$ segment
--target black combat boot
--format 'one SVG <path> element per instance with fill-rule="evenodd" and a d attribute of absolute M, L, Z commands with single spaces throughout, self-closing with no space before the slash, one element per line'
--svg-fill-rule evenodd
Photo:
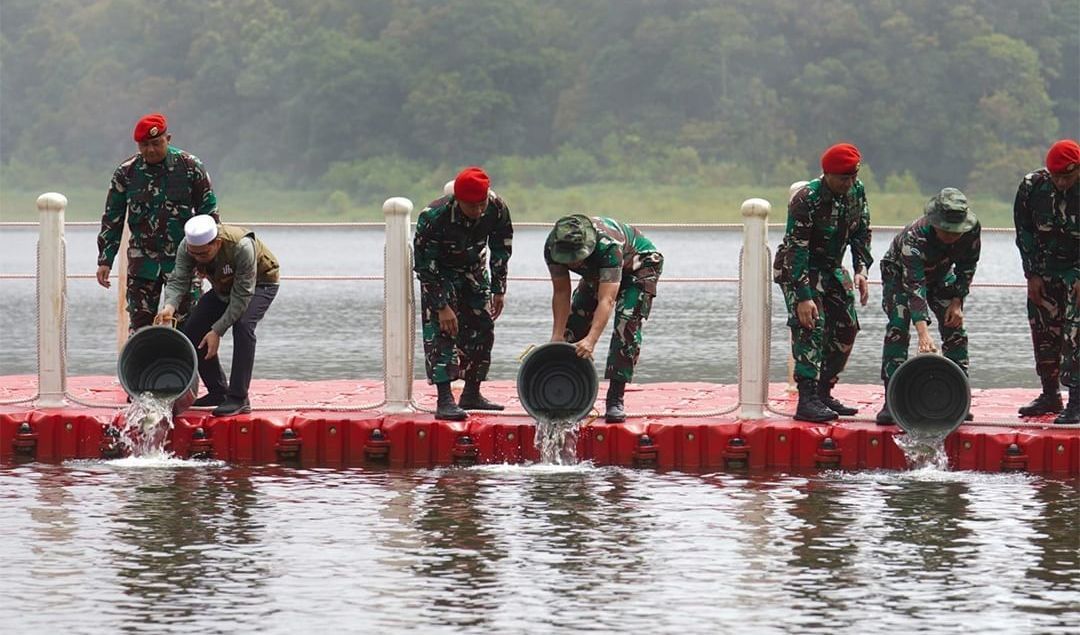
<path fill-rule="evenodd" d="M 843 404 L 831 396 L 831 392 L 833 385 L 831 379 L 823 379 L 818 382 L 818 395 L 822 404 L 839 415 L 844 416 L 851 416 L 857 414 L 858 409 L 847 406 Z"/>
<path fill-rule="evenodd" d="M 824 422 L 838 419 L 837 413 L 826 406 L 821 401 L 817 392 L 817 381 L 805 378 L 799 378 L 798 383 L 799 399 L 794 419 L 809 422 Z"/>
<path fill-rule="evenodd" d="M 892 425 L 896 423 L 889 408 L 887 400 L 888 383 L 886 381 L 885 386 L 885 391 L 883 394 L 883 405 L 881 410 L 876 414 L 876 422 L 880 425 Z"/>
<path fill-rule="evenodd" d="M 624 396 L 625 382 L 618 379 L 610 379 L 609 385 L 605 401 L 606 406 L 605 421 L 608 423 L 615 423 L 624 422 L 626 418 L 624 407 Z"/>
<path fill-rule="evenodd" d="M 1043 392 L 1027 405 L 1021 407 L 1018 411 L 1021 416 L 1036 416 L 1046 414 L 1062 412 L 1063 406 L 1061 398 L 1059 385 L 1057 381 L 1047 381 L 1043 380 Z"/>
<path fill-rule="evenodd" d="M 1080 381 L 1077 384 L 1070 387 L 1068 404 L 1065 408 L 1054 420 L 1054 424 L 1075 424 L 1080 423 Z"/>
<path fill-rule="evenodd" d="M 465 420 L 468 415 L 463 409 L 459 407 L 455 401 L 450 386 L 450 382 L 436 384 L 438 396 L 435 418 L 442 420 L 449 420 L 458 421 Z"/>
<path fill-rule="evenodd" d="M 489 401 L 480 394 L 480 381 L 467 381 L 461 395 L 458 404 L 460 408 L 468 410 L 477 410 L 500 411 L 504 410 L 504 406 Z"/>

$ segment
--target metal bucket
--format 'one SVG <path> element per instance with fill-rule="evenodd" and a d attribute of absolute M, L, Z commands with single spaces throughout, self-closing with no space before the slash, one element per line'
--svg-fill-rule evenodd
<path fill-rule="evenodd" d="M 949 359 L 937 354 L 920 354 L 905 361 L 895 372 L 890 380 L 886 394 L 887 404 L 897 424 L 909 434 L 925 437 L 945 437 L 962 424 L 970 408 L 971 392 L 968 377 L 959 366 Z"/>
<path fill-rule="evenodd" d="M 597 396 L 599 384 L 596 372 L 591 361 L 578 357 L 574 345 L 563 342 L 552 342 L 535 348 L 527 354 L 520 367 L 517 378 L 517 392 L 524 409 L 537 420 L 550 421 L 577 421 L 586 417 L 593 407 Z"/>
<path fill-rule="evenodd" d="M 138 330 L 129 338 L 120 351 L 117 368 L 118 379 L 127 394 L 133 397 L 144 392 L 153 392 L 158 398 L 173 399 L 173 412 L 178 413 L 188 408 L 196 398 L 198 387 L 198 360 L 195 348 L 187 337 L 179 330 L 166 326 L 147 326 Z"/>

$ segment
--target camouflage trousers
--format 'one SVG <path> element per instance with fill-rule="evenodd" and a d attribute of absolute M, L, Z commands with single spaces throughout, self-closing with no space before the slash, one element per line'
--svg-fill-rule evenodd
<path fill-rule="evenodd" d="M 909 351 L 911 320 L 907 294 L 903 290 L 899 278 L 883 273 L 882 307 L 886 315 L 887 322 L 882 351 L 881 378 L 886 383 L 903 362 L 907 360 Z M 936 318 L 941 339 L 941 350 L 943 355 L 957 364 L 967 375 L 969 366 L 968 337 L 964 326 L 950 327 L 945 325 L 945 313 L 956 293 L 950 283 L 956 279 L 951 273 L 944 284 L 927 287 L 927 303 Z"/>
<path fill-rule="evenodd" d="M 127 279 L 126 297 L 129 320 L 129 335 L 140 328 L 151 325 L 158 311 L 163 287 L 167 281 L 168 276 L 164 274 L 154 279 L 148 279 L 134 276 L 129 273 Z M 195 279 L 192 284 L 191 292 L 181 302 L 175 313 L 177 320 L 177 329 L 181 326 L 189 314 L 193 304 L 202 294 L 201 280 Z"/>
<path fill-rule="evenodd" d="M 439 325 L 438 311 L 432 307 L 428 297 L 422 295 L 423 339 L 425 355 L 425 366 L 428 379 L 433 383 L 446 383 L 460 378 L 466 381 L 482 381 L 487 378 L 494 339 L 494 322 L 489 311 L 490 291 L 486 288 L 478 289 L 468 284 L 454 284 L 448 298 L 448 305 L 456 314 L 458 321 L 458 332 L 456 337 L 442 330 Z"/>
<path fill-rule="evenodd" d="M 1037 304 L 1027 300 L 1027 313 L 1032 335 L 1036 372 L 1044 384 L 1059 382 L 1067 386 L 1073 386 L 1080 378 L 1080 312 L 1071 285 L 1061 278 L 1044 276 L 1044 302 Z"/>
<path fill-rule="evenodd" d="M 663 258 L 658 252 L 645 255 L 645 265 L 636 271 L 634 276 L 623 276 L 616 299 L 614 325 L 606 362 L 605 378 L 630 382 L 640 353 L 644 321 L 648 319 L 656 292 L 656 286 L 662 270 Z M 598 303 L 599 281 L 582 278 L 575 289 L 571 302 L 571 312 L 567 320 L 565 335 L 567 342 L 576 342 L 588 335 Z"/>
<path fill-rule="evenodd" d="M 799 323 L 796 308 L 798 304 L 794 289 L 787 285 L 781 285 L 789 316 L 788 322 L 792 335 L 792 352 L 795 363 L 794 379 L 811 379 L 835 385 L 838 376 L 845 367 L 860 327 L 855 310 L 855 300 L 852 281 L 847 271 L 843 270 L 841 275 L 820 276 L 815 270 L 810 272 L 810 282 L 815 294 L 813 300 L 818 310 L 818 317 L 813 328 L 805 328 Z"/>

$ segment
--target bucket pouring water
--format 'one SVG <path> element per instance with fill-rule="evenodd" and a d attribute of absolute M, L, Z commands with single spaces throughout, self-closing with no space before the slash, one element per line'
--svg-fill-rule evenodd
<path fill-rule="evenodd" d="M 525 410 L 538 421 L 578 421 L 585 418 L 593 407 L 597 396 L 599 384 L 596 371 L 591 361 L 577 356 L 575 345 L 563 342 L 551 342 L 532 349 L 523 360 L 517 376 L 517 388 L 518 396 Z"/>
<path fill-rule="evenodd" d="M 898 425 L 909 434 L 914 436 L 943 438 L 960 426 L 969 411 L 971 400 L 971 391 L 968 378 L 961 368 L 948 358 L 935 354 L 921 354 L 907 360 L 895 371 L 888 386 L 886 399 L 889 409 Z"/>
<path fill-rule="evenodd" d="M 198 360 L 195 348 L 187 337 L 180 331 L 168 326 L 155 325 L 141 328 L 130 337 L 120 351 L 117 368 L 118 379 L 127 394 L 133 398 L 144 392 L 150 392 L 160 399 L 173 400 L 173 414 L 186 410 L 195 400 L 198 388 Z"/>

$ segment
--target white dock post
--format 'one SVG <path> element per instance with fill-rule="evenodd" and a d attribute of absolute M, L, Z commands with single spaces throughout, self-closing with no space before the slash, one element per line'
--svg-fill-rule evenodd
<path fill-rule="evenodd" d="M 383 315 L 385 412 L 411 412 L 414 335 L 413 322 L 414 300 L 411 263 L 410 216 L 414 206 L 408 198 L 394 197 L 386 200 L 382 206 L 385 218 L 384 289 L 385 305 Z"/>
<path fill-rule="evenodd" d="M 116 290 L 117 294 L 117 302 L 116 306 L 117 324 L 116 332 L 117 354 L 121 351 L 129 338 L 130 318 L 127 309 L 126 293 L 128 274 L 128 259 L 127 255 L 130 238 L 130 229 L 125 221 L 123 227 L 119 250 L 114 262 L 114 267 L 110 273 L 115 272 L 117 276 Z M 155 313 L 159 307 L 154 307 Z"/>
<path fill-rule="evenodd" d="M 39 213 L 39 238 L 37 260 L 38 352 L 38 393 L 37 406 L 47 408 L 66 406 L 66 362 L 64 354 L 66 291 L 66 260 L 64 232 L 65 212 L 68 200 L 62 193 L 49 192 L 39 196 L 36 203 Z"/>
<path fill-rule="evenodd" d="M 744 201 L 741 208 L 744 224 L 743 246 L 741 253 L 739 291 L 740 320 L 738 334 L 740 419 L 762 419 L 768 395 L 769 349 L 768 336 L 771 325 L 771 317 L 766 310 L 769 301 L 770 285 L 767 224 L 771 205 L 765 199 L 754 198 Z"/>

